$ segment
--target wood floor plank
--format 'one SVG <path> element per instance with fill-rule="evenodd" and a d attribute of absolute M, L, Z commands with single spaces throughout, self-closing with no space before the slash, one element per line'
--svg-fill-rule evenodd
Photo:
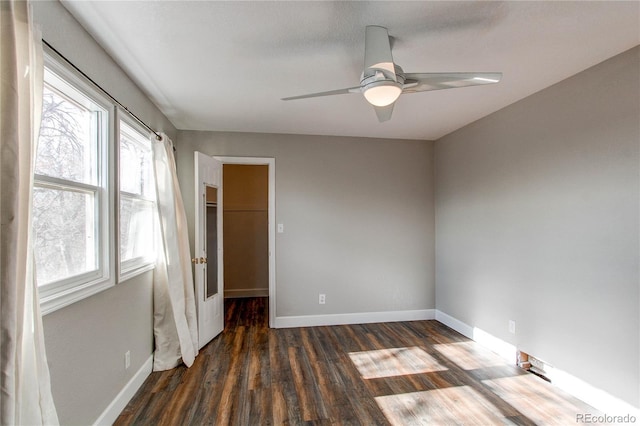
<path fill-rule="evenodd" d="M 240 355 L 243 343 L 245 327 L 240 325 L 236 330 L 231 353 L 231 360 L 227 374 L 224 381 L 224 385 L 220 397 L 220 406 L 218 412 L 218 423 L 223 424 L 230 424 L 231 418 L 233 414 L 234 403 L 237 402 L 237 395 L 234 391 L 238 384 L 239 374 L 241 367 L 241 360 Z"/>
<path fill-rule="evenodd" d="M 269 337 L 270 341 L 269 348 L 270 348 L 271 376 L 274 406 L 273 410 L 274 424 L 299 424 L 302 422 L 300 412 L 300 406 L 293 382 L 293 375 L 288 357 L 287 335 L 289 330 L 271 330 Z"/>
<path fill-rule="evenodd" d="M 594 409 L 496 357 L 465 337 L 436 321 L 423 321 L 281 329 L 268 329 L 268 299 L 264 298 L 225 299 L 225 330 L 202 350 L 189 370 L 183 365 L 168 371 L 152 373 L 116 421 L 116 425 L 338 425 L 469 424 L 501 424 L 530 425 L 575 418 L 576 413 L 599 413 Z"/>
<path fill-rule="evenodd" d="M 301 415 L 304 421 L 313 421 L 327 419 L 326 411 L 322 399 L 319 397 L 320 393 L 315 379 L 311 371 L 308 359 L 304 351 L 297 347 L 289 347 L 289 359 L 293 376 L 293 381 L 300 406 Z"/>
<path fill-rule="evenodd" d="M 335 398 L 333 390 L 333 384 L 331 380 L 331 372 L 329 368 L 322 349 L 316 339 L 317 335 L 314 333 L 312 328 L 306 328 L 301 330 L 301 335 L 303 347 L 306 352 L 320 396 L 324 413 L 324 418 L 329 419 L 337 422 L 339 418 L 333 408 L 340 403 Z"/>

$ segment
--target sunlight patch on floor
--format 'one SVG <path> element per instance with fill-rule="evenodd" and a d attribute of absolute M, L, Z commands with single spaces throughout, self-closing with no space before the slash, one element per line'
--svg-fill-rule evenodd
<path fill-rule="evenodd" d="M 350 358 L 364 379 L 369 379 L 398 376 L 448 370 L 447 368 L 441 365 L 437 360 L 422 349 L 418 347 L 405 347 L 403 348 L 393 348 L 349 353 Z"/>
<path fill-rule="evenodd" d="M 455 363 L 461 368 L 465 370 L 472 370 L 505 365 L 505 361 L 498 355 L 482 347 L 474 342 L 457 342 L 459 343 L 437 344 L 433 346 L 440 353 Z"/>
<path fill-rule="evenodd" d="M 377 397 L 375 398 L 377 403 L 390 423 L 394 425 L 414 425 L 418 424 L 429 425 L 461 424 L 474 425 L 510 424 L 499 410 L 478 392 L 468 386 L 458 386 L 449 388 Z"/>
<path fill-rule="evenodd" d="M 576 413 L 585 413 L 585 407 L 571 404 L 569 395 L 565 395 L 557 388 L 533 375 L 524 375 L 520 376 L 501 378 L 481 381 L 497 395 L 528 418 L 537 424 L 549 424 L 549 419 L 554 419 L 554 425 L 576 424 Z M 595 410 L 590 413 L 595 413 Z"/>

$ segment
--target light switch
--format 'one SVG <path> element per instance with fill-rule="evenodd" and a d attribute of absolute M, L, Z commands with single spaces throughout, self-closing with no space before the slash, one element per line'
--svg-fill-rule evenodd
<path fill-rule="evenodd" d="M 284 231 L 284 224 L 280 223 L 278 224 L 277 225 L 277 232 L 279 233 L 283 233 Z"/>

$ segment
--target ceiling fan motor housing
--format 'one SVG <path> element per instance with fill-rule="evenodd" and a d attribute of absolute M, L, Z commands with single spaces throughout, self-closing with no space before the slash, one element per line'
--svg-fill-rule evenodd
<path fill-rule="evenodd" d="M 386 69 L 370 68 L 365 69 L 362 74 L 360 80 L 360 85 L 363 90 L 368 86 L 374 83 L 378 83 L 377 86 L 381 82 L 397 83 L 398 87 L 402 87 L 405 81 L 404 73 L 401 67 L 395 64 L 394 63 L 395 72 L 395 76 Z"/>

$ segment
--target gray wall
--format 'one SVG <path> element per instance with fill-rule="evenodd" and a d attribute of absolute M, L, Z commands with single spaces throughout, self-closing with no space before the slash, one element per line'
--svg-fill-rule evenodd
<path fill-rule="evenodd" d="M 287 316 L 408 310 L 435 308 L 434 260 L 433 147 L 432 142 L 418 141 L 332 137 L 179 131 L 177 145 L 178 174 L 187 213 L 193 251 L 193 205 L 194 201 L 193 154 L 195 150 L 211 155 L 274 157 L 276 162 L 276 222 L 284 224 L 285 233 L 276 235 L 277 317 Z M 318 293 L 326 293 L 326 305 L 318 305 Z"/>
<path fill-rule="evenodd" d="M 639 334 L 639 234 L 640 48 L 634 48 L 474 123 L 436 142 L 436 256 L 437 308 L 470 325 L 478 327 L 634 405 L 639 406 Z M 508 334 L 508 319 L 517 321 L 517 334 Z"/>
<path fill-rule="evenodd" d="M 53 395 L 62 424 L 92 424 L 153 352 L 152 301 L 152 272 L 148 272 L 108 290 L 45 316 L 43 320 L 47 352 L 51 375 Z M 175 129 L 149 100 L 58 2 L 33 2 L 34 18 L 42 30 L 45 39 L 140 117 L 153 127 L 175 137 Z M 124 353 L 131 350 L 131 367 L 124 371 Z"/>

